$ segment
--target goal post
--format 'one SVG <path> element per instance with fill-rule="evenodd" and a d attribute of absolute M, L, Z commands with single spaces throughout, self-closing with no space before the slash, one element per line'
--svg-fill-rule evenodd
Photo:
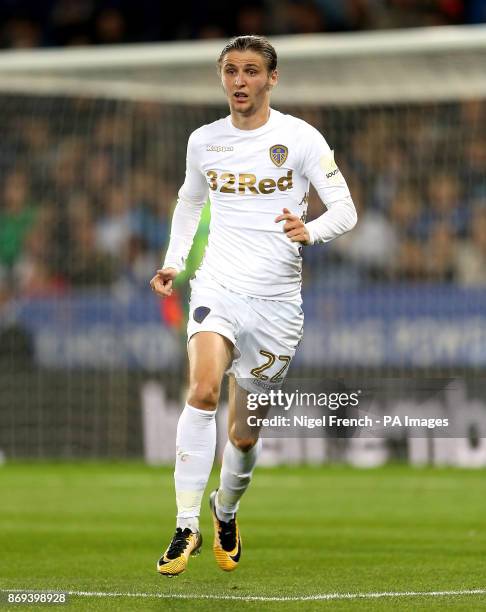
<path fill-rule="evenodd" d="M 344 34 L 314 34 L 270 38 L 278 51 L 281 81 L 273 96 L 275 104 L 320 105 L 336 104 L 343 105 L 472 99 L 486 95 L 483 66 L 486 53 L 486 26 L 455 26 Z M 221 94 L 215 78 L 215 64 L 225 40 L 154 44 L 138 44 L 106 47 L 3 52 L 0 58 L 0 85 L 4 91 L 50 93 L 54 91 L 138 100 L 154 100 L 184 104 L 204 104 L 221 105 Z"/>

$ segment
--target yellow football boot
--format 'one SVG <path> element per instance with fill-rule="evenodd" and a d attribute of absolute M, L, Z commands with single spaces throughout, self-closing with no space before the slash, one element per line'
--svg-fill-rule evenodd
<path fill-rule="evenodd" d="M 202 538 L 200 531 L 193 532 L 188 528 L 183 529 L 177 528 L 172 540 L 169 546 L 157 563 L 157 570 L 160 574 L 168 576 L 176 576 L 183 572 L 187 567 L 189 556 L 193 556 L 197 555 L 201 552 Z"/>
<path fill-rule="evenodd" d="M 214 537 L 213 550 L 217 563 L 222 570 L 227 571 L 232 571 L 236 569 L 241 555 L 242 545 L 236 516 L 228 522 L 223 522 L 217 517 L 216 510 L 216 501 L 217 489 L 210 494 L 209 503 L 213 518 L 214 528 Z"/>

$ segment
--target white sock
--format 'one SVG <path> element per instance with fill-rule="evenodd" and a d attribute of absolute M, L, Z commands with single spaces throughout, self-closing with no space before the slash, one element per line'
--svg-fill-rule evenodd
<path fill-rule="evenodd" d="M 262 447 L 262 443 L 260 438 L 255 445 L 248 452 L 244 452 L 238 449 L 228 440 L 224 449 L 221 473 L 220 485 L 216 499 L 216 512 L 218 517 L 221 521 L 228 522 L 233 518 L 238 509 L 240 499 L 248 487 L 251 480 L 253 470 L 255 466 Z"/>
<path fill-rule="evenodd" d="M 174 477 L 175 482 L 177 509 L 177 527 L 184 529 L 188 527 L 193 531 L 197 531 L 199 527 L 199 516 L 202 497 L 210 474 L 214 459 L 216 443 L 216 423 L 215 418 L 216 410 L 210 411 L 195 408 L 186 403 L 178 421 L 176 441 L 176 457 Z"/>

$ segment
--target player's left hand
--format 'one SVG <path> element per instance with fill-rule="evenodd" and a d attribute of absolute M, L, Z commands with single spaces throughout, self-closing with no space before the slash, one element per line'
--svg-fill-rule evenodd
<path fill-rule="evenodd" d="M 283 229 L 289 239 L 294 242 L 299 242 L 303 244 L 310 244 L 310 236 L 304 222 L 296 215 L 292 213 L 287 208 L 283 208 L 283 214 L 276 217 L 275 222 L 285 221 Z"/>

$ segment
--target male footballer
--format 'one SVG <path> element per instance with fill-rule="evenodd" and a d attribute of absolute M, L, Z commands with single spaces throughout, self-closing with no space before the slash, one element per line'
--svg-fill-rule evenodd
<path fill-rule="evenodd" d="M 176 438 L 175 485 L 177 509 L 176 532 L 157 564 L 158 573 L 172 577 L 186 570 L 190 555 L 198 554 L 203 540 L 199 528 L 200 505 L 214 460 L 216 440 L 215 416 L 224 374 L 229 374 L 229 403 L 228 440 L 224 449 L 219 488 L 211 493 L 209 501 L 215 529 L 213 549 L 218 566 L 227 572 L 236 569 L 242 558 L 241 539 L 236 515 L 242 495 L 249 485 L 261 447 L 258 428 L 237 428 L 237 416 L 245 408 L 246 393 L 268 391 L 281 385 L 303 332 L 301 289 L 302 246 L 328 242 L 353 228 L 357 218 L 351 195 L 324 137 L 308 123 L 270 108 L 270 95 L 278 80 L 276 51 L 264 37 L 251 35 L 233 38 L 223 49 L 216 64 L 231 113 L 227 117 L 193 131 L 188 141 L 186 173 L 172 220 L 170 241 L 162 269 L 149 281 L 154 292 L 162 298 L 171 294 L 174 279 L 183 269 L 209 192 L 211 204 L 210 236 L 203 261 L 192 282 L 188 328 L 189 388 L 186 403 L 179 418 Z M 310 182 L 328 210 L 311 222 L 305 223 Z"/>

